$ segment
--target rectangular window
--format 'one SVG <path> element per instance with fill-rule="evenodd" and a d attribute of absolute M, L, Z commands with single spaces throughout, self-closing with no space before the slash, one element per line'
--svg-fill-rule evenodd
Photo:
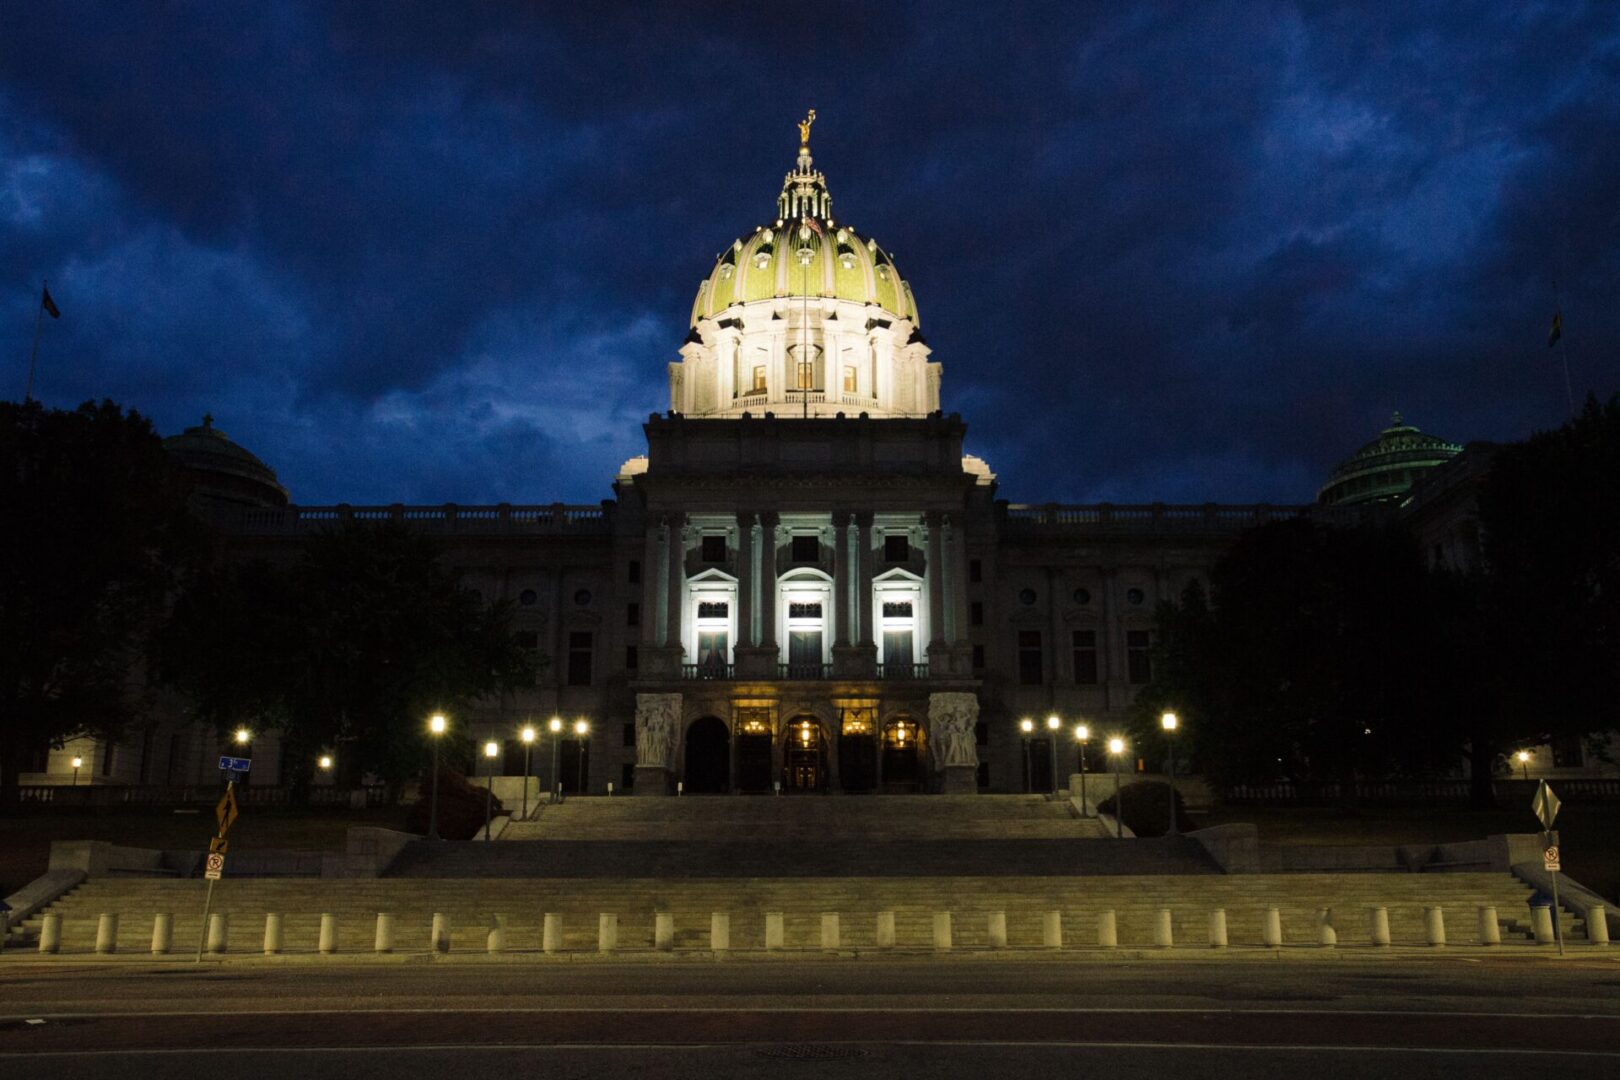
<path fill-rule="evenodd" d="M 820 630 L 790 630 L 789 635 L 789 666 L 819 665 L 823 662 L 822 635 Z"/>
<path fill-rule="evenodd" d="M 806 391 L 814 389 L 814 366 L 811 361 L 801 360 L 796 363 L 797 384 L 796 389 Z"/>
<path fill-rule="evenodd" d="M 640 583 L 641 579 L 641 564 L 639 560 L 629 560 L 627 568 L 627 579 L 629 583 L 636 584 Z"/>
<path fill-rule="evenodd" d="M 589 632 L 576 632 L 569 633 L 567 684 L 571 686 L 587 686 L 592 684 L 592 656 L 593 634 Z"/>
<path fill-rule="evenodd" d="M 1037 631 L 1019 631 L 1017 635 L 1019 680 L 1022 685 L 1041 685 L 1043 681 L 1043 671 L 1041 633 Z"/>
<path fill-rule="evenodd" d="M 699 602 L 697 618 L 702 619 L 724 619 L 728 617 L 729 607 L 727 602 L 711 602 Z"/>
<path fill-rule="evenodd" d="M 767 388 L 766 381 L 766 369 L 765 365 L 755 365 L 752 371 L 751 392 L 760 393 L 765 392 Z"/>
<path fill-rule="evenodd" d="M 632 748 L 636 746 L 636 726 L 634 722 L 627 722 L 622 724 L 621 739 L 621 747 Z"/>
<path fill-rule="evenodd" d="M 983 670 L 985 666 L 985 647 L 981 644 L 976 644 L 972 646 L 972 666 L 974 670 L 979 671 Z"/>
<path fill-rule="evenodd" d="M 811 619 L 819 619 L 822 615 L 822 607 L 821 603 L 801 602 L 789 603 L 789 618 L 796 619 L 802 618 Z"/>
<path fill-rule="evenodd" d="M 853 366 L 845 366 L 844 370 L 843 385 L 843 389 L 845 393 L 854 394 L 857 392 L 857 369 Z"/>
<path fill-rule="evenodd" d="M 626 605 L 626 625 L 630 627 L 638 627 L 640 624 L 640 604 L 632 602 Z"/>
<path fill-rule="evenodd" d="M 982 601 L 975 601 L 970 604 L 970 625 L 977 626 L 982 626 L 984 621 L 984 609 Z"/>
<path fill-rule="evenodd" d="M 637 671 L 639 664 L 638 647 L 634 645 L 628 645 L 625 650 L 625 668 L 629 671 Z"/>
<path fill-rule="evenodd" d="M 982 581 L 982 562 L 978 559 L 972 559 L 969 563 L 969 580 L 973 583 L 978 583 Z"/>
<path fill-rule="evenodd" d="M 701 539 L 701 561 L 706 564 L 719 564 L 725 561 L 727 552 L 726 537 L 722 535 L 704 535 Z"/>
<path fill-rule="evenodd" d="M 635 765 L 632 763 L 624 763 L 621 767 L 621 778 L 620 782 L 621 790 L 628 791 L 633 790 L 634 784 Z"/>
<path fill-rule="evenodd" d="M 885 602 L 882 606 L 882 614 L 884 618 L 910 618 L 913 614 L 913 606 L 911 602 Z"/>
<path fill-rule="evenodd" d="M 724 630 L 699 630 L 697 640 L 698 648 L 697 663 L 707 667 L 722 667 L 729 663 L 728 644 L 728 632 Z"/>
<path fill-rule="evenodd" d="M 793 563 L 814 563 L 819 561 L 820 552 L 819 537 L 811 533 L 811 535 L 795 535 L 791 537 L 790 546 L 790 558 Z"/>
<path fill-rule="evenodd" d="M 1076 684 L 1090 685 L 1098 683 L 1097 642 L 1096 630 L 1077 630 L 1072 633 L 1074 680 Z"/>
<path fill-rule="evenodd" d="M 904 563 L 908 561 L 910 556 L 909 537 L 903 533 L 899 535 L 886 535 L 884 539 L 884 558 L 886 563 Z"/>
<path fill-rule="evenodd" d="M 1131 630 L 1126 633 L 1128 678 L 1131 684 L 1142 685 L 1151 681 L 1150 636 L 1147 630 Z"/>
<path fill-rule="evenodd" d="M 911 630 L 886 630 L 882 633 L 883 645 L 883 661 L 885 665 L 903 666 L 913 664 L 913 635 Z"/>

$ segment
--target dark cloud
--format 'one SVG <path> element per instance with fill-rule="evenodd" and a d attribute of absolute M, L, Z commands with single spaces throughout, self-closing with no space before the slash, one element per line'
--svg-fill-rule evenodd
<path fill-rule="evenodd" d="M 884 240 L 912 280 L 952 407 L 1015 499 L 1301 500 L 1396 408 L 1427 429 L 1456 439 L 1517 437 L 1562 418 L 1562 372 L 1543 340 L 1558 278 L 1577 387 L 1620 389 L 1620 9 L 1553 3 L 821 5 L 814 20 L 773 4 L 59 4 L 9 25 L 0 48 L 0 309 L 14 312 L 0 336 L 20 390 L 39 278 L 49 277 L 66 317 L 49 328 L 38 389 L 53 404 L 107 394 L 150 412 L 170 431 L 210 410 L 306 501 L 595 501 L 640 440 L 638 420 L 668 403 L 664 369 L 682 339 L 693 290 L 716 250 L 769 215 L 803 107 L 818 108 L 815 148 L 841 216 Z"/>

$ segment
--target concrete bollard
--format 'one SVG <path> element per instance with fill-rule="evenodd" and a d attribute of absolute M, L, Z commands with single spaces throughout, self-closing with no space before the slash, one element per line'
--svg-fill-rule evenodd
<path fill-rule="evenodd" d="M 451 947 L 451 926 L 448 916 L 442 913 L 433 913 L 430 931 L 430 949 L 432 953 L 438 953 L 449 954 Z"/>
<path fill-rule="evenodd" d="M 1213 948 L 1224 948 L 1228 946 L 1228 937 L 1226 911 L 1222 909 L 1214 909 L 1209 913 L 1208 928 L 1209 945 Z"/>
<path fill-rule="evenodd" d="M 782 912 L 767 912 L 765 916 L 765 948 L 770 951 L 777 951 L 784 948 L 785 942 L 784 918 Z"/>
<path fill-rule="evenodd" d="M 876 920 L 875 939 L 877 947 L 883 949 L 893 948 L 896 942 L 895 921 L 895 913 L 891 911 L 877 913 Z"/>
<path fill-rule="evenodd" d="M 1550 907 L 1532 905 L 1530 909 L 1531 923 L 1535 942 L 1540 945 L 1551 944 L 1555 941 L 1555 934 Z"/>
<path fill-rule="evenodd" d="M 840 917 L 838 913 L 822 913 L 820 929 L 820 947 L 824 950 L 837 950 L 841 948 L 841 930 Z"/>
<path fill-rule="evenodd" d="M 1153 932 L 1153 943 L 1155 947 L 1166 948 L 1173 947 L 1174 935 L 1172 910 L 1165 908 L 1160 908 L 1156 914 Z"/>
<path fill-rule="evenodd" d="M 42 921 L 38 950 L 42 953 L 54 954 L 59 952 L 60 948 L 62 918 L 60 914 L 52 912 L 45 915 Z"/>
<path fill-rule="evenodd" d="M 562 916 L 558 913 L 544 913 L 542 923 L 542 949 L 545 954 L 555 954 L 563 948 L 563 929 Z"/>
<path fill-rule="evenodd" d="M 283 916 L 279 913 L 266 913 L 262 946 L 264 955 L 276 955 L 282 952 L 284 943 L 283 926 Z"/>
<path fill-rule="evenodd" d="M 1370 943 L 1374 946 L 1388 947 L 1391 943 L 1390 927 L 1387 907 L 1381 906 L 1375 906 L 1369 909 L 1369 927 Z"/>
<path fill-rule="evenodd" d="M 711 914 L 710 939 L 710 947 L 712 951 L 719 953 L 729 952 L 730 948 L 730 917 L 728 912 L 715 912 Z"/>
<path fill-rule="evenodd" d="M 1478 909 L 1478 928 L 1481 945 L 1497 945 L 1501 944 L 1500 926 L 1495 905 L 1481 905 Z"/>
<path fill-rule="evenodd" d="M 933 946 L 936 951 L 948 951 L 952 949 L 952 916 L 950 912 L 937 912 L 933 914 L 932 925 L 932 932 Z"/>
<path fill-rule="evenodd" d="M 598 951 L 604 953 L 612 952 L 617 949 L 618 937 L 618 917 L 616 913 L 599 913 L 598 942 Z"/>
<path fill-rule="evenodd" d="M 989 947 L 995 949 L 1003 949 L 1007 947 L 1007 925 L 1005 912 L 993 912 L 988 915 L 987 937 Z"/>
<path fill-rule="evenodd" d="M 338 927 L 336 915 L 331 913 L 322 913 L 319 924 L 318 943 L 318 952 L 323 955 L 329 955 L 338 952 Z"/>
<path fill-rule="evenodd" d="M 1044 913 L 1042 927 L 1043 947 L 1053 949 L 1063 949 L 1063 936 L 1062 915 L 1061 911 L 1053 910 Z"/>
<path fill-rule="evenodd" d="M 213 954 L 223 954 L 227 952 L 228 946 L 229 924 L 228 915 L 221 913 L 215 913 L 210 915 L 207 928 L 206 943 L 206 950 Z"/>
<path fill-rule="evenodd" d="M 1283 940 L 1279 908 L 1273 906 L 1266 909 L 1263 919 L 1262 934 L 1262 943 L 1264 947 L 1278 948 L 1282 946 Z"/>
<path fill-rule="evenodd" d="M 376 917 L 374 936 L 374 953 L 390 953 L 394 950 L 395 938 L 395 918 L 392 913 L 384 912 L 379 912 Z"/>
<path fill-rule="evenodd" d="M 667 912 L 656 912 L 654 928 L 654 947 L 659 951 L 672 951 L 674 944 L 674 920 L 673 913 Z"/>
<path fill-rule="evenodd" d="M 119 918 L 117 914 L 102 913 L 98 918 L 95 942 L 95 953 L 100 954 L 111 954 L 116 952 L 118 926 Z"/>
<path fill-rule="evenodd" d="M 1116 913 L 1112 910 L 1099 912 L 1097 919 L 1097 943 L 1099 947 L 1110 948 L 1117 947 L 1118 942 Z"/>
<path fill-rule="evenodd" d="M 1443 907 L 1438 906 L 1425 907 L 1425 931 L 1427 944 L 1432 947 L 1446 946 L 1446 936 Z"/>
<path fill-rule="evenodd" d="M 486 953 L 491 955 L 504 953 L 506 949 L 506 916 L 498 914 L 493 914 L 489 917 L 486 940 Z"/>
<path fill-rule="evenodd" d="M 1336 929 L 1333 922 L 1332 908 L 1318 909 L 1316 914 L 1317 934 L 1318 946 L 1326 948 L 1336 947 L 1337 941 Z"/>
<path fill-rule="evenodd" d="M 156 955 L 162 955 L 170 952 L 172 945 L 172 915 L 167 913 L 159 913 L 154 916 L 153 930 L 151 944 L 151 954 Z"/>
<path fill-rule="evenodd" d="M 1607 946 L 1610 942 L 1607 921 L 1606 905 L 1594 904 L 1587 909 L 1585 920 L 1588 941 L 1595 945 Z"/>

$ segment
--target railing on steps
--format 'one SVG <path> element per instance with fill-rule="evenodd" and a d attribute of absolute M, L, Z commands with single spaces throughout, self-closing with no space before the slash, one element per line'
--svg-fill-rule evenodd
<path fill-rule="evenodd" d="M 19 798 L 23 805 L 49 805 L 55 807 L 95 807 L 124 806 L 165 807 L 215 803 L 223 793 L 223 783 L 207 783 L 195 785 L 144 785 L 30 784 L 19 787 Z M 236 786 L 236 797 L 239 804 L 259 806 L 311 806 L 363 808 L 388 805 L 390 792 L 386 785 L 368 785 L 357 788 L 311 786 L 299 794 L 289 787 L 247 784 Z"/>

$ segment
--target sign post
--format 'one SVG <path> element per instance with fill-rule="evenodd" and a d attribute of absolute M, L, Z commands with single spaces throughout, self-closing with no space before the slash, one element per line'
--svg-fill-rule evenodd
<path fill-rule="evenodd" d="M 1551 832 L 1553 823 L 1561 806 L 1560 801 L 1545 780 L 1540 780 L 1532 805 L 1532 809 L 1543 827 L 1544 841 L 1544 868 L 1552 879 L 1553 922 L 1560 957 L 1564 955 L 1564 945 L 1561 921 L 1559 917 L 1558 876 L 1561 866 L 1561 855 L 1558 847 L 1553 844 Z"/>
<path fill-rule="evenodd" d="M 226 834 L 240 815 L 234 790 L 236 782 L 250 771 L 252 759 L 220 756 L 219 767 L 228 780 L 225 792 L 216 807 L 217 835 L 211 838 L 205 864 L 205 877 L 207 884 L 196 962 L 200 964 L 207 941 L 208 924 L 215 883 L 221 879 L 228 845 Z"/>

